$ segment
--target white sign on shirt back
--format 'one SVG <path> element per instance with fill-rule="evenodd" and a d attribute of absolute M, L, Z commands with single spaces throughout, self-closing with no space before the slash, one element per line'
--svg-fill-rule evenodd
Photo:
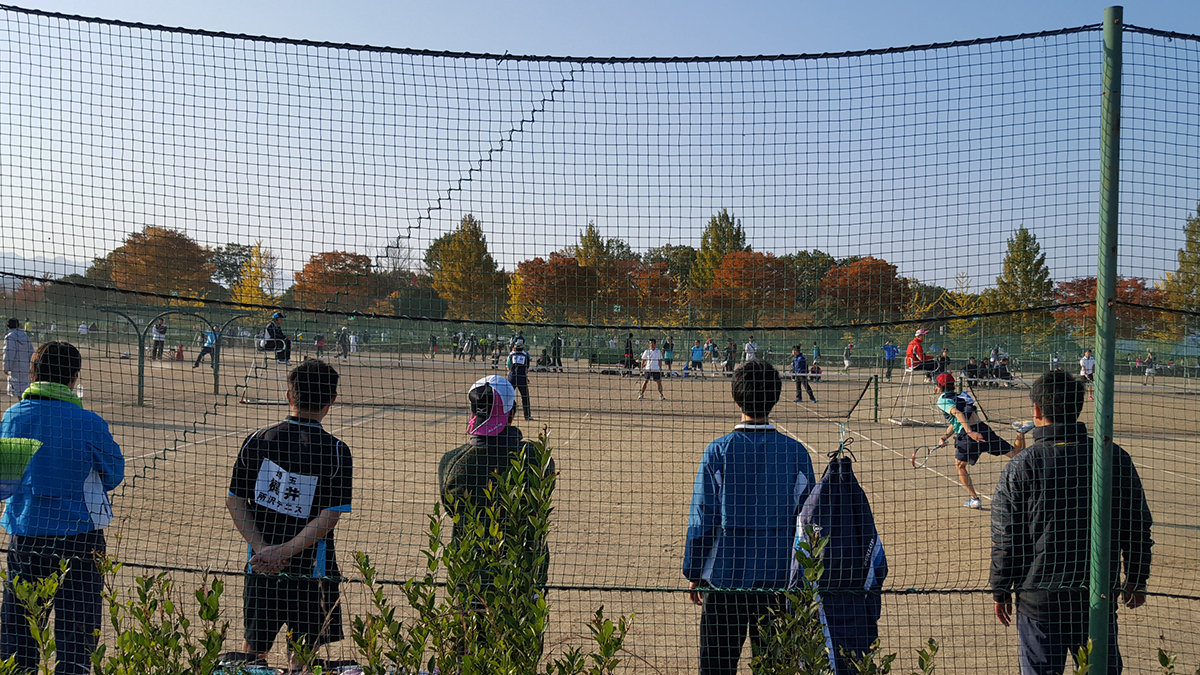
<path fill-rule="evenodd" d="M 263 459 L 256 480 L 254 501 L 258 504 L 289 516 L 300 518 L 308 518 L 311 513 L 319 477 L 288 472 L 270 460 Z"/>

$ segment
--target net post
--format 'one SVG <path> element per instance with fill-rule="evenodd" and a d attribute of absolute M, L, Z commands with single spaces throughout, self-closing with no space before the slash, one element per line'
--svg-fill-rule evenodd
<path fill-rule="evenodd" d="M 879 421 L 880 406 L 879 395 L 879 377 L 877 374 L 872 376 L 873 380 L 872 384 L 873 388 L 874 407 L 873 422 L 878 423 Z"/>
<path fill-rule="evenodd" d="M 1110 574 L 1113 401 L 1115 366 L 1115 310 L 1119 193 L 1119 138 L 1123 7 L 1113 6 L 1105 9 L 1103 28 L 1103 71 L 1102 78 L 1099 219 L 1096 318 L 1096 350 L 1095 417 L 1091 512 L 1091 548 L 1089 590 L 1089 636 L 1092 642 L 1091 662 L 1101 664 L 1100 672 L 1107 672 L 1109 645 L 1109 625 L 1113 602 Z"/>

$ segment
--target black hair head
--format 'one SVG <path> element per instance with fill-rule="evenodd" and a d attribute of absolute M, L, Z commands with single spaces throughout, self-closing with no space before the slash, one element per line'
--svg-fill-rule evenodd
<path fill-rule="evenodd" d="M 302 410 L 312 412 L 318 411 L 330 404 L 336 396 L 339 378 L 339 374 L 333 367 L 321 360 L 309 359 L 301 363 L 288 374 L 288 390 L 295 405 Z"/>
<path fill-rule="evenodd" d="M 1083 406 L 1085 386 L 1081 380 L 1061 369 L 1055 369 L 1040 376 L 1031 387 L 1030 400 L 1041 410 L 1042 416 L 1056 424 L 1069 424 L 1077 421 Z"/>
<path fill-rule="evenodd" d="M 38 347 L 31 360 L 30 367 L 30 376 L 33 381 L 44 382 L 68 385 L 77 377 L 81 369 L 82 361 L 81 355 L 76 347 L 66 341 L 51 341 Z"/>
<path fill-rule="evenodd" d="M 775 367 L 766 361 L 756 359 L 743 364 L 735 370 L 732 385 L 732 397 L 744 414 L 754 417 L 764 417 L 769 414 L 780 398 L 782 387 L 782 379 Z"/>

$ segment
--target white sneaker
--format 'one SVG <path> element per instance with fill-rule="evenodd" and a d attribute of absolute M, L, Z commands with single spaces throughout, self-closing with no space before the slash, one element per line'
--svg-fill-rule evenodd
<path fill-rule="evenodd" d="M 660 395 L 660 400 L 665 401 L 667 400 L 665 396 L 665 395 L 661 396 Z"/>
<path fill-rule="evenodd" d="M 1013 422 L 1012 425 L 1015 431 L 1019 434 L 1025 434 L 1035 427 L 1034 421 L 1025 421 L 1023 422 Z"/>
<path fill-rule="evenodd" d="M 981 500 L 976 497 L 975 498 L 971 498 L 964 503 L 964 507 L 970 508 L 978 510 L 981 509 Z"/>
<path fill-rule="evenodd" d="M 644 394 L 639 394 L 637 398 L 639 400 L 643 400 L 644 398 Z"/>

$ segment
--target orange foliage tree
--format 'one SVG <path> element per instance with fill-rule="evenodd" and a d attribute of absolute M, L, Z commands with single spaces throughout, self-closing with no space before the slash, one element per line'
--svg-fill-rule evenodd
<path fill-rule="evenodd" d="M 112 281 L 122 289 L 197 296 L 203 297 L 219 288 L 213 280 L 215 269 L 210 260 L 210 252 L 181 231 L 148 225 L 142 231 L 129 234 L 122 246 L 110 253 L 107 262 Z"/>
<path fill-rule="evenodd" d="M 519 305 L 523 316 L 535 316 L 557 322 L 566 320 L 585 322 L 591 319 L 592 310 L 588 303 L 597 299 L 600 286 L 599 276 L 594 268 L 580 266 L 577 258 L 553 252 L 548 259 L 538 257 L 518 263 L 517 274 L 521 279 L 520 297 L 509 297 L 510 305 Z"/>
<path fill-rule="evenodd" d="M 709 315 L 726 325 L 742 325 L 755 322 L 765 313 L 786 312 L 794 308 L 797 295 L 797 284 L 795 270 L 791 262 L 768 253 L 745 251 L 732 251 L 723 257 L 720 265 L 714 270 L 712 284 L 704 294 Z"/>
<path fill-rule="evenodd" d="M 1054 315 L 1059 324 L 1079 337 L 1095 337 L 1096 297 L 1097 277 L 1084 277 L 1057 283 L 1052 295 L 1056 303 L 1066 303 L 1083 302 L 1088 304 L 1055 310 Z M 1120 338 L 1137 338 L 1147 331 L 1156 330 L 1160 312 L 1150 309 L 1118 304 L 1115 308 L 1116 324 L 1116 336 Z M 1117 282 L 1117 299 L 1120 301 L 1150 306 L 1165 306 L 1166 292 L 1147 285 L 1146 279 L 1135 277 L 1118 277 Z"/>
<path fill-rule="evenodd" d="M 387 297 L 388 292 L 380 288 L 372 272 L 371 257 L 361 254 L 335 250 L 312 255 L 301 271 L 295 275 L 294 293 L 297 304 L 310 308 L 335 309 L 346 311 L 366 311 L 377 297 Z"/>
<path fill-rule="evenodd" d="M 647 264 L 635 258 L 624 258 L 613 261 L 612 276 L 607 283 L 612 301 L 622 308 L 616 318 L 626 318 L 638 322 L 660 322 L 666 319 L 673 308 L 676 286 L 669 273 L 667 263 Z"/>
<path fill-rule="evenodd" d="M 827 307 L 841 311 L 844 318 L 859 318 L 865 320 L 886 320 L 897 315 L 906 298 L 907 282 L 897 275 L 897 267 L 882 259 L 867 256 L 847 265 L 833 267 L 821 282 L 818 297 Z"/>

